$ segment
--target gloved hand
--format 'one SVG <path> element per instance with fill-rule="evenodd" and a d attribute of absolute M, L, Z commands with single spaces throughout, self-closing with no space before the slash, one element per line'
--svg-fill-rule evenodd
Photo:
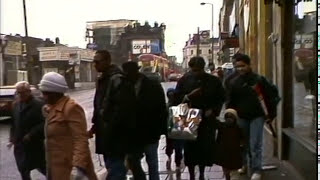
<path fill-rule="evenodd" d="M 89 180 L 84 171 L 84 170 L 78 167 L 73 167 L 72 170 L 71 175 L 71 179 L 74 180 Z"/>

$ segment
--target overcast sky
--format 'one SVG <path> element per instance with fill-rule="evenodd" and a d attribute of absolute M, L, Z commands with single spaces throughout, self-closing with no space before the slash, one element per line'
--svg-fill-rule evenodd
<path fill-rule="evenodd" d="M 61 43 L 84 48 L 86 44 L 85 38 L 86 22 L 90 21 L 118 19 L 128 19 L 139 20 L 143 25 L 146 20 L 153 26 L 154 21 L 161 23 L 165 23 L 167 26 L 165 37 L 166 43 L 166 50 L 168 55 L 177 55 L 178 61 L 182 61 L 182 49 L 186 40 L 188 39 L 188 34 L 196 33 L 198 25 L 201 30 L 211 30 L 211 5 L 200 6 L 201 0 L 109 0 L 26 0 L 27 5 L 28 25 L 29 36 L 43 38 L 50 38 L 53 40 L 58 36 Z M 17 33 L 24 35 L 23 9 L 22 0 L 1 0 L 1 22 L 0 27 L 1 33 L 8 34 L 12 33 L 14 35 Z M 207 0 L 203 2 L 214 3 L 214 10 L 215 36 L 218 37 L 218 19 L 220 9 L 222 5 L 222 0 Z"/>

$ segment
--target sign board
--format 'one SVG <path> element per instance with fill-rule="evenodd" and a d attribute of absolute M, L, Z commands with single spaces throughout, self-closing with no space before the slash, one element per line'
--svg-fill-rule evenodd
<path fill-rule="evenodd" d="M 7 45 L 4 52 L 5 55 L 13 55 L 18 56 L 22 54 L 22 45 L 21 41 L 17 42 L 18 41 L 9 41 L 8 40 Z"/>
<path fill-rule="evenodd" d="M 98 47 L 98 45 L 94 43 L 91 43 L 87 44 L 87 49 L 91 49 L 96 50 Z"/>
<path fill-rule="evenodd" d="M 82 50 L 81 49 L 80 54 L 81 59 L 92 60 L 92 62 L 95 54 L 95 51 L 89 50 Z"/>
<path fill-rule="evenodd" d="M 312 34 L 300 34 L 295 36 L 295 40 L 294 49 L 307 48 L 313 48 L 314 46 L 314 35 Z"/>
<path fill-rule="evenodd" d="M 132 50 L 133 54 L 139 54 L 150 53 L 151 51 L 151 44 L 150 46 L 151 41 L 149 40 L 133 40 L 132 43 Z"/>
<path fill-rule="evenodd" d="M 60 51 L 59 54 L 60 54 L 60 58 L 58 59 L 63 60 L 69 60 L 69 58 L 70 52 L 68 51 Z"/>
<path fill-rule="evenodd" d="M 220 34 L 220 38 L 223 39 L 225 39 L 229 37 L 229 33 L 227 32 L 221 32 Z"/>
<path fill-rule="evenodd" d="M 230 38 L 226 38 L 224 41 L 224 44 L 225 48 L 234 48 L 239 47 L 239 39 L 236 37 L 228 37 Z"/>
<path fill-rule="evenodd" d="M 201 35 L 201 37 L 205 39 L 209 37 L 210 35 L 210 34 L 209 30 L 205 31 L 202 31 L 200 35 Z"/>
<path fill-rule="evenodd" d="M 160 41 L 158 40 L 133 40 L 132 43 L 132 54 L 143 54 L 147 53 L 158 54 L 160 53 Z"/>
<path fill-rule="evenodd" d="M 58 55 L 58 51 L 56 50 L 52 50 L 54 51 L 40 51 L 40 61 L 48 61 L 57 60 L 59 59 Z"/>

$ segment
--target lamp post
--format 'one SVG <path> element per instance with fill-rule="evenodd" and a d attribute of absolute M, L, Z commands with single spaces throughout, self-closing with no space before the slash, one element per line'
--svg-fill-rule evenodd
<path fill-rule="evenodd" d="M 204 2 L 200 3 L 200 5 L 205 5 L 207 4 L 211 5 L 212 9 L 212 27 L 211 25 L 212 31 L 212 40 L 211 44 L 212 42 L 211 52 L 212 58 L 212 62 L 213 66 L 215 66 L 214 63 L 214 7 L 212 3 L 207 3 Z"/>
<path fill-rule="evenodd" d="M 6 35 L 2 35 L 1 33 L 0 38 L 0 86 L 3 86 L 4 84 L 4 58 L 3 59 L 5 48 L 8 42 L 5 36 Z"/>

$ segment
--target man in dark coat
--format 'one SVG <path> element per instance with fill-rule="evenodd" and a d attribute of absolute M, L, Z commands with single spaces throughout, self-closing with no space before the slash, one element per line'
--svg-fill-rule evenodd
<path fill-rule="evenodd" d="M 200 174 L 200 178 L 201 180 L 205 179 L 204 174 L 205 166 L 212 166 L 214 162 L 215 136 L 215 128 L 216 117 L 219 116 L 225 97 L 224 89 L 223 89 L 221 81 L 216 77 L 204 72 L 205 63 L 204 59 L 199 56 L 190 59 L 188 64 L 191 69 L 191 71 L 185 74 L 177 83 L 175 95 L 176 100 L 175 105 L 184 102 L 188 102 L 191 107 L 203 110 L 201 122 L 198 129 L 198 137 L 196 141 L 186 141 L 184 153 L 186 167 L 188 165 L 191 180 L 195 179 L 195 166 L 199 164 Z"/>
<path fill-rule="evenodd" d="M 28 82 L 23 81 L 16 84 L 16 92 L 18 96 L 17 101 L 13 105 L 13 121 L 10 133 L 10 141 L 14 147 L 14 154 L 17 166 L 23 180 L 31 180 L 30 173 L 32 169 L 37 169 L 45 176 L 46 172 L 44 142 L 44 126 L 45 122 L 44 118 L 42 114 L 42 109 L 44 102 L 32 96 L 30 86 Z"/>
<path fill-rule="evenodd" d="M 266 115 L 260 101 L 257 93 L 254 87 L 262 83 L 266 85 L 263 80 L 265 78 L 253 72 L 252 71 L 250 65 L 250 57 L 244 54 L 237 54 L 234 59 L 234 64 L 237 71 L 225 82 L 225 86 L 228 93 L 226 107 L 229 108 L 235 109 L 238 113 L 239 118 L 238 123 L 239 127 L 241 128 L 246 139 L 246 144 L 243 160 L 243 168 L 239 170 L 241 174 L 246 171 L 246 165 L 249 164 L 253 174 L 251 180 L 261 180 L 262 160 L 263 129 L 263 128 L 266 117 Z M 249 163 L 247 163 L 247 159 L 249 159 Z"/>
<path fill-rule="evenodd" d="M 132 139 L 133 130 L 135 129 L 135 96 L 133 87 L 128 84 L 120 69 L 116 66 L 111 64 L 111 57 L 109 52 L 105 50 L 100 50 L 96 52 L 94 59 L 95 68 L 101 75 L 98 80 L 94 102 L 94 111 L 92 121 L 93 125 L 89 133 L 90 136 L 96 135 L 96 152 L 99 154 L 103 154 L 106 167 L 108 171 L 107 180 L 126 180 L 126 169 L 124 163 L 125 156 L 134 145 Z"/>
<path fill-rule="evenodd" d="M 158 155 L 158 149 L 160 136 L 166 134 L 167 114 L 164 91 L 160 83 L 156 80 L 152 80 L 148 78 L 144 75 L 139 72 L 139 68 L 137 62 L 127 62 L 122 65 L 124 71 L 129 80 L 131 81 L 135 88 L 136 95 L 137 101 L 137 115 L 136 144 L 136 152 L 132 153 L 128 155 L 128 162 L 131 169 L 133 173 L 135 179 L 142 180 L 146 178 L 141 166 L 141 159 L 143 152 L 146 156 L 146 160 L 148 164 L 149 170 L 149 174 L 150 180 L 159 180 Z"/>

